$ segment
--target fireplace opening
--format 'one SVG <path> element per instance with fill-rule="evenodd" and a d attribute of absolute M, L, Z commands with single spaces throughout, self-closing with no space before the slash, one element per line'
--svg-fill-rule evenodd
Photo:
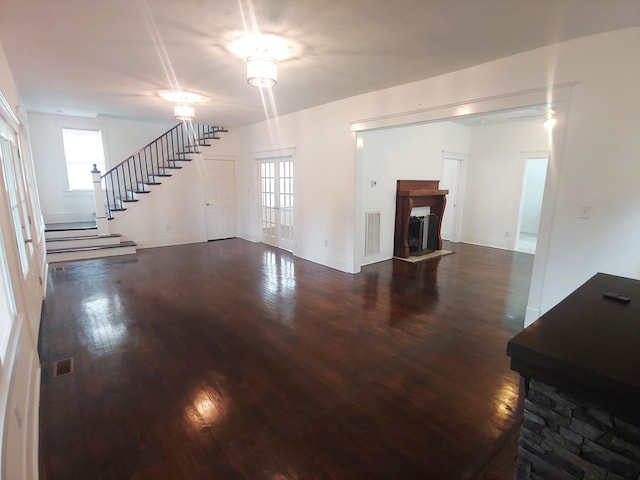
<path fill-rule="evenodd" d="M 430 214 L 420 216 L 411 216 L 409 220 L 408 237 L 409 250 L 411 256 L 419 256 L 428 254 L 436 250 L 438 246 L 437 230 L 438 226 L 438 215 Z"/>

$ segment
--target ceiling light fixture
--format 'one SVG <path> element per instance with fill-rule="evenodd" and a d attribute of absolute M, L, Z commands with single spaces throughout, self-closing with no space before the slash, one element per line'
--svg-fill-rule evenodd
<path fill-rule="evenodd" d="M 547 118 L 545 122 L 544 121 L 544 125 L 547 129 L 551 129 L 556 125 L 555 110 L 556 109 L 550 108 L 547 111 Z"/>
<path fill-rule="evenodd" d="M 195 117 L 195 108 L 193 104 L 206 101 L 208 98 L 202 95 L 186 91 L 165 91 L 158 94 L 165 100 L 171 102 L 175 105 L 173 109 L 175 118 L 181 121 L 192 121 Z"/>
<path fill-rule="evenodd" d="M 241 30 L 227 34 L 225 42 L 227 48 L 233 55 L 246 61 L 246 79 L 249 84 L 261 88 L 272 87 L 278 82 L 278 64 L 302 56 L 303 48 L 299 42 L 272 34 L 258 32 L 248 33 Z"/>
<path fill-rule="evenodd" d="M 257 51 L 255 54 L 247 58 L 247 81 L 250 85 L 262 88 L 269 88 L 274 86 L 277 82 L 277 62 L 269 55 L 268 51 Z"/>
<path fill-rule="evenodd" d="M 193 104 L 185 101 L 174 102 L 174 117 L 179 120 L 184 121 L 192 121 L 195 117 L 195 108 Z"/>

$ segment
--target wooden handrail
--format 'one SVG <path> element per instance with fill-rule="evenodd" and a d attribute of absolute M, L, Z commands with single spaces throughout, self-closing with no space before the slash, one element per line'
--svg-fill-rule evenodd
<path fill-rule="evenodd" d="M 177 124 L 173 127 L 158 137 L 139 149 L 128 157 L 102 175 L 103 178 L 112 171 L 144 151 L 147 148 L 151 146 L 170 134 L 173 131 L 177 129 L 185 123 L 183 122 Z M 212 133 L 225 133 L 229 131 L 223 127 L 213 126 L 207 126 L 212 128 Z M 194 125 L 194 127 L 201 126 L 205 126 L 203 125 Z"/>

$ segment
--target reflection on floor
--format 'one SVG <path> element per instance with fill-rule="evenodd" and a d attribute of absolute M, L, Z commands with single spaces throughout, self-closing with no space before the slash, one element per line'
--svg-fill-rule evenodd
<path fill-rule="evenodd" d="M 50 268 L 48 293 L 44 307 L 40 347 L 42 366 L 40 444 L 41 478 L 56 479 L 411 479 L 415 478 L 504 480 L 513 478 L 513 438 L 522 417 L 521 383 L 505 355 L 506 342 L 522 328 L 533 256 L 465 244 L 444 245 L 457 253 L 415 264 L 392 260 L 365 267 L 359 275 L 346 274 L 262 245 L 234 239 L 215 242 L 142 250 L 134 260 L 124 257 L 62 263 Z M 51 373 L 55 360 L 73 357 L 73 372 L 54 378 Z"/>

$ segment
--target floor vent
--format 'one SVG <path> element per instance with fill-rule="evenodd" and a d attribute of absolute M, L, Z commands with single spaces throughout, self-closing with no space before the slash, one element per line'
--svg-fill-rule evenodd
<path fill-rule="evenodd" d="M 57 266 L 53 268 L 53 271 L 56 272 L 64 271 L 65 269 L 66 268 L 61 266 Z"/>
<path fill-rule="evenodd" d="M 365 256 L 377 255 L 380 251 L 380 212 L 366 212 L 365 235 Z"/>
<path fill-rule="evenodd" d="M 53 374 L 54 378 L 64 375 L 69 374 L 73 372 L 74 363 L 73 358 L 66 358 L 68 359 L 59 360 L 54 363 L 53 370 Z"/>

